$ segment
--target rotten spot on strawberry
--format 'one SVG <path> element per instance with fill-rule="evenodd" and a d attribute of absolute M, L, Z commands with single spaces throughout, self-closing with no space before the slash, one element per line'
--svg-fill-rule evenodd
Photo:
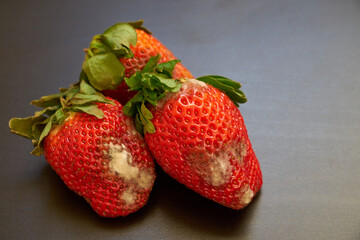
<path fill-rule="evenodd" d="M 192 153 L 188 154 L 186 158 L 191 168 L 194 169 L 197 174 L 202 178 L 210 185 L 217 187 L 229 182 L 233 169 L 233 165 L 231 164 L 230 159 L 235 154 L 235 150 L 227 149 L 220 149 L 214 153 L 210 153 L 201 147 L 193 150 L 192 149 Z"/>
<path fill-rule="evenodd" d="M 137 194 L 132 188 L 128 188 L 122 193 L 121 197 L 121 201 L 122 199 L 125 203 L 125 205 L 131 205 L 135 203 Z"/>
<path fill-rule="evenodd" d="M 252 199 L 254 195 L 254 192 L 249 188 L 242 194 L 241 201 L 241 202 L 247 205 L 248 204 L 249 204 Z"/>
<path fill-rule="evenodd" d="M 109 159 L 110 157 L 109 165 L 109 169 L 124 179 L 125 182 L 130 184 L 131 183 L 137 186 L 141 189 L 149 188 L 152 184 L 154 179 L 152 174 L 145 170 L 146 169 L 141 169 L 133 164 L 133 159 L 130 153 L 125 146 L 126 145 L 121 144 L 121 145 L 110 143 L 109 146 Z"/>

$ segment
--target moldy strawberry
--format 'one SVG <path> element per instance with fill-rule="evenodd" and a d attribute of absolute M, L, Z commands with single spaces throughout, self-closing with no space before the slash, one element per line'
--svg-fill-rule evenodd
<path fill-rule="evenodd" d="M 176 180 L 205 197 L 232 209 L 240 209 L 248 205 L 260 189 L 262 184 L 262 175 L 259 163 L 252 148 L 242 116 L 237 104 L 246 102 L 245 96 L 240 89 L 240 84 L 224 77 L 214 75 L 201 77 L 197 79 L 171 79 L 171 70 L 176 62 L 172 61 L 156 65 L 160 57 L 150 59 L 143 71 L 125 79 L 129 87 L 138 91 L 134 98 L 129 101 L 124 107 L 124 113 L 135 117 L 136 126 L 139 131 L 144 133 L 149 149 L 157 162 L 163 169 L 167 173 Z"/>
<path fill-rule="evenodd" d="M 15 118 L 11 119 L 9 124 L 12 132 L 31 139 L 35 147 L 33 154 L 38 156 L 44 153 L 46 160 L 63 181 L 67 187 L 84 198 L 99 215 L 105 217 L 112 217 L 125 216 L 136 211 L 145 205 L 149 197 L 155 178 L 154 163 L 142 136 L 135 130 L 132 119 L 123 114 L 122 105 L 115 100 L 105 97 L 90 86 L 86 81 L 83 80 L 67 89 L 61 89 L 61 93 L 43 97 L 39 100 L 35 100 L 31 104 L 44 108 L 33 116 L 23 119 Z"/>

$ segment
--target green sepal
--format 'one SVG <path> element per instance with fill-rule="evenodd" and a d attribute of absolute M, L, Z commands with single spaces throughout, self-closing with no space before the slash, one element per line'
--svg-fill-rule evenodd
<path fill-rule="evenodd" d="M 60 98 L 62 95 L 62 93 L 56 93 L 58 94 L 53 94 L 48 96 L 44 96 L 37 100 L 35 100 L 31 101 L 31 105 L 37 106 L 43 108 L 45 108 L 51 106 L 55 106 L 60 104 Z"/>
<path fill-rule="evenodd" d="M 128 87 L 129 87 L 129 91 L 132 91 L 141 89 L 141 85 L 143 77 L 140 72 L 137 72 L 134 74 L 129 78 L 125 78 L 125 81 Z"/>
<path fill-rule="evenodd" d="M 156 71 L 165 75 L 169 78 L 172 78 L 173 71 L 176 65 L 176 64 L 182 62 L 178 59 L 174 60 L 173 60 L 166 62 L 162 63 L 156 66 Z"/>
<path fill-rule="evenodd" d="M 32 137 L 33 145 L 35 148 L 38 145 L 40 137 L 43 131 L 45 126 L 48 122 L 50 119 L 49 117 L 45 117 L 43 121 L 39 120 L 41 121 L 35 122 L 32 126 L 32 131 L 33 139 Z M 44 115 L 43 116 L 44 118 Z"/>
<path fill-rule="evenodd" d="M 144 96 L 149 103 L 155 106 L 156 106 L 159 99 L 158 98 L 158 94 L 154 91 L 148 91 L 144 90 Z"/>
<path fill-rule="evenodd" d="M 112 103 L 112 101 L 105 98 L 103 97 L 105 96 L 98 92 L 97 93 L 91 94 L 92 95 L 79 93 L 75 95 L 74 96 L 71 100 L 71 104 L 74 105 L 82 105 L 86 104 L 99 102 L 100 103 Z"/>
<path fill-rule="evenodd" d="M 157 56 L 152 56 L 145 65 L 143 69 L 142 68 L 141 73 L 148 73 L 155 72 L 155 69 L 161 57 L 161 55 L 159 54 L 155 55 Z"/>
<path fill-rule="evenodd" d="M 207 75 L 209 76 L 205 76 L 199 77 L 196 79 L 204 82 L 224 92 L 233 101 L 236 106 L 239 106 L 239 103 L 244 103 L 248 100 L 247 99 L 244 93 L 240 90 L 241 84 L 225 77 L 214 75 Z"/>
<path fill-rule="evenodd" d="M 101 119 L 105 116 L 104 115 L 103 111 L 96 107 L 95 105 L 91 104 L 88 104 L 84 105 L 76 105 L 72 107 L 68 108 L 68 110 L 76 112 L 83 112 L 96 117 L 99 119 Z"/>
<path fill-rule="evenodd" d="M 109 52 L 111 52 L 111 48 L 105 44 L 103 42 L 104 37 L 101 35 L 95 35 L 92 40 L 90 44 L 90 45 L 89 49 L 85 50 L 88 54 L 89 57 L 94 56 L 92 55 L 103 54 Z"/>
<path fill-rule="evenodd" d="M 162 63 L 158 64 L 159 60 L 161 59 L 161 55 L 159 54 L 155 55 L 157 56 L 152 56 L 148 61 L 144 67 L 141 71 L 141 73 L 156 73 L 164 75 L 167 78 L 172 78 L 174 67 L 175 69 L 176 64 L 181 62 L 181 61 L 177 59 Z"/>
<path fill-rule="evenodd" d="M 153 115 L 150 110 L 146 107 L 144 103 L 142 103 L 141 106 L 141 112 L 145 119 L 151 120 L 153 117 Z"/>
<path fill-rule="evenodd" d="M 144 103 L 142 103 L 141 106 L 137 105 L 137 108 L 138 110 L 136 118 L 139 118 L 143 126 L 143 129 L 144 133 L 153 133 L 155 132 L 155 128 L 151 120 L 153 117 L 152 113 L 145 107 Z"/>
<path fill-rule="evenodd" d="M 89 84 L 88 83 L 88 82 L 84 80 L 85 81 L 80 81 L 79 88 L 79 93 L 91 95 L 92 94 L 94 94 L 98 92 Z M 76 86 L 77 85 L 73 86 L 76 87 Z M 77 90 L 76 88 L 75 92 Z"/>
<path fill-rule="evenodd" d="M 63 95 L 65 95 L 65 98 L 63 97 L 60 98 L 60 102 L 64 102 L 63 103 L 65 106 L 74 96 L 80 92 L 80 86 L 78 85 L 74 85 L 74 86 L 70 88 L 63 92 Z"/>
<path fill-rule="evenodd" d="M 31 154 L 38 156 L 43 153 L 43 145 L 42 143 L 44 139 L 50 132 L 53 126 L 62 124 L 71 112 L 84 112 L 100 119 L 104 116 L 103 111 L 98 108 L 96 103 L 100 103 L 115 104 L 112 100 L 108 99 L 100 93 L 84 80 L 73 85 L 68 88 L 61 88 L 59 93 L 43 97 L 38 100 L 35 100 L 30 103 L 36 106 L 42 107 L 43 109 L 35 112 L 33 116 L 22 118 L 13 118 L 9 121 L 9 125 L 11 132 L 32 140 L 33 146 L 35 147 Z"/>
<path fill-rule="evenodd" d="M 36 117 L 43 115 L 50 116 L 54 114 L 60 107 L 60 105 L 54 105 L 56 106 L 52 106 L 42 109 L 44 110 L 38 111 L 36 111 L 34 115 Z"/>
<path fill-rule="evenodd" d="M 134 118 L 135 127 L 138 132 L 143 135 L 144 133 L 143 124 L 142 124 L 138 113 Z"/>
<path fill-rule="evenodd" d="M 135 46 L 137 41 L 137 35 L 135 30 L 133 26 L 127 23 L 118 23 L 114 25 L 105 30 L 103 34 L 101 35 L 102 39 L 102 42 L 111 49 L 111 50 L 117 57 L 122 58 L 129 58 L 133 57 L 133 53 L 130 48 L 131 45 Z"/>
<path fill-rule="evenodd" d="M 34 135 L 32 126 L 36 123 L 44 121 L 46 118 L 47 117 L 41 115 L 39 116 L 34 116 L 23 118 L 12 118 L 9 123 L 9 126 L 11 130 L 11 132 L 27 138 L 29 139 L 33 139 L 35 137 Z M 36 134 L 38 139 L 40 136 L 40 134 Z"/>
<path fill-rule="evenodd" d="M 38 139 L 34 139 L 33 142 L 35 149 L 30 153 L 36 156 L 38 156 L 42 155 L 43 151 L 42 141 L 49 133 L 51 129 L 53 121 L 52 123 L 51 119 L 45 120 L 47 122 L 42 131 L 41 134 Z"/>
<path fill-rule="evenodd" d="M 123 109 L 123 113 L 126 115 L 131 116 L 135 116 L 136 114 L 137 109 L 137 105 L 142 103 L 144 99 L 144 95 L 142 91 L 138 91 L 135 96 L 129 101 L 124 105 Z"/>
<path fill-rule="evenodd" d="M 128 22 L 128 24 L 129 24 L 135 28 L 135 29 L 139 29 L 144 31 L 149 34 L 151 34 L 153 33 L 146 28 L 142 26 L 144 21 L 142 20 L 137 20 L 139 21 L 132 22 Z"/>
<path fill-rule="evenodd" d="M 180 81 L 174 81 L 174 79 L 172 79 L 162 78 L 161 75 L 155 75 L 152 77 L 156 77 L 158 80 L 157 86 L 161 86 L 161 88 L 167 91 L 172 92 L 176 92 L 180 90 L 181 86 L 182 85 Z"/>
<path fill-rule="evenodd" d="M 101 54 L 95 55 L 93 57 L 86 59 L 83 65 L 83 69 L 87 76 L 91 85 L 96 89 L 101 91 L 107 89 L 116 89 L 122 81 L 124 77 L 125 68 L 113 53 L 105 53 Z"/>

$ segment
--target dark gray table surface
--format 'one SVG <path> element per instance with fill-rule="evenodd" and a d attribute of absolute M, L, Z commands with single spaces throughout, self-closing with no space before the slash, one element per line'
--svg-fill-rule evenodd
<path fill-rule="evenodd" d="M 209 1 L 38 1 L 14 1 L 0 1 L 0 45 L 1 113 L 0 222 L 0 239 L 328 239 L 360 239 L 360 5 L 360 1 L 341 0 Z M 211 74 L 223 75 L 241 82 L 249 101 L 240 107 L 254 148 L 262 167 L 264 184 L 261 192 L 248 208 L 240 211 L 232 211 L 201 197 L 176 182 L 158 169 L 158 177 L 148 204 L 142 210 L 125 218 L 105 219 L 98 217 L 84 200 L 69 190 L 42 157 L 35 157 L 29 154 L 32 147 L 29 141 L 9 133 L 8 120 L 12 117 L 28 116 L 36 109 L 28 105 L 30 101 L 44 95 L 57 92 L 58 88 L 76 81 L 84 56 L 82 49 L 87 47 L 92 37 L 116 22 L 145 19 L 145 24 L 183 63 L 196 76 Z"/>

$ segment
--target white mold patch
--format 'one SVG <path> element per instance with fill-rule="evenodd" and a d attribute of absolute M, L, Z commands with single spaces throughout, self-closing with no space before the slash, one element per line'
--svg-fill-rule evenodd
<path fill-rule="evenodd" d="M 110 158 L 109 167 L 110 171 L 114 172 L 124 179 L 124 183 L 133 183 L 141 189 L 145 189 L 151 187 L 153 180 L 153 175 L 147 171 L 145 169 L 141 170 L 137 167 L 132 165 L 133 160 L 131 155 L 129 151 L 127 150 L 125 145 L 121 144 L 122 145 L 116 145 L 110 142 L 109 147 L 109 154 Z"/>
<path fill-rule="evenodd" d="M 209 163 L 209 175 L 205 180 L 211 185 L 216 186 L 220 186 L 226 183 L 231 175 L 232 167 L 230 163 L 229 159 L 220 157 L 217 158 L 213 160 L 215 161 Z"/>
<path fill-rule="evenodd" d="M 138 184 L 140 188 L 145 189 L 151 187 L 151 185 L 153 181 L 153 175 L 145 171 L 141 171 L 140 174 L 140 175 L 138 179 Z"/>
<path fill-rule="evenodd" d="M 135 203 L 136 197 L 136 192 L 134 192 L 132 188 L 129 188 L 125 190 L 122 195 L 121 198 L 125 203 L 126 205 L 130 205 L 134 203 Z"/>
<path fill-rule="evenodd" d="M 232 144 L 225 146 L 221 147 L 216 153 L 210 153 L 206 152 L 202 149 L 194 150 L 195 153 L 191 154 L 188 160 L 191 165 L 204 180 L 209 184 L 216 187 L 226 184 L 230 180 L 233 169 L 232 160 L 236 164 L 243 165 L 244 160 L 248 153 L 248 145 L 245 143 L 238 144 Z"/>
<path fill-rule="evenodd" d="M 224 150 L 217 154 L 212 154 L 207 152 L 203 149 L 195 153 L 190 154 L 187 158 L 188 162 L 193 170 L 209 184 L 216 187 L 220 186 L 227 183 L 230 179 L 233 168 L 230 161 L 231 156 L 230 156 L 229 152 Z"/>
<path fill-rule="evenodd" d="M 111 142 L 109 145 L 109 152 L 111 159 L 110 163 L 109 161 L 109 166 L 110 170 L 118 174 L 122 177 L 123 177 L 125 181 L 129 181 L 133 179 L 138 177 L 139 173 L 139 169 L 138 168 L 131 165 L 132 161 L 132 157 L 130 153 L 127 151 L 125 146 L 123 145 L 115 145 Z"/>
<path fill-rule="evenodd" d="M 243 194 L 240 200 L 240 202 L 244 203 L 246 205 L 250 203 L 254 195 L 254 193 L 249 187 Z"/>

